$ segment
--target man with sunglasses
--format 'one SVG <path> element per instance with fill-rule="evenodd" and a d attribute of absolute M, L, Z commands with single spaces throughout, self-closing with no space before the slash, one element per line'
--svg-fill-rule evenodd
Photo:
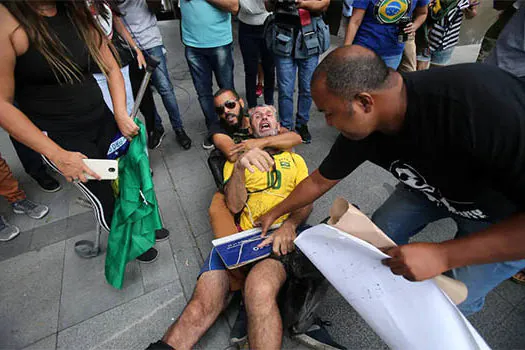
<path fill-rule="evenodd" d="M 308 259 L 294 251 L 293 240 L 312 210 L 312 206 L 308 205 L 277 219 L 282 225 L 274 232 L 275 238 L 272 257 L 252 263 L 244 285 L 244 298 L 247 309 L 249 342 L 251 348 L 280 349 L 283 335 L 283 326 L 277 302 L 279 292 L 289 276 L 293 264 L 298 265 L 308 264 Z M 304 159 L 293 152 L 254 148 L 239 156 L 235 162 L 227 162 L 224 169 L 226 203 L 231 212 L 239 215 L 238 226 L 239 231 L 252 229 L 257 218 L 286 198 L 300 181 L 308 176 L 308 170 Z M 227 304 L 230 281 L 224 264 L 216 250 L 212 250 L 201 270 L 192 298 L 179 318 L 169 329 L 161 341 L 150 345 L 149 350 L 162 349 L 191 349 L 212 325 Z M 260 138 L 278 135 L 279 127 L 274 108 L 270 106 L 261 106 L 253 109 L 250 114 L 250 126 L 255 137 Z M 310 343 L 323 344 L 325 349 L 340 349 L 340 346 L 332 341 L 322 324 L 316 324 L 314 330 L 300 335 L 310 338 Z"/>

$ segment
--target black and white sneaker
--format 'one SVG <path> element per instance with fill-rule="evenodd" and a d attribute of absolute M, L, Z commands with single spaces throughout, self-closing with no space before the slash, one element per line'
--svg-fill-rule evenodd
<path fill-rule="evenodd" d="M 244 304 L 241 301 L 238 314 L 230 334 L 230 343 L 233 344 L 241 345 L 246 342 L 247 338 L 247 316 Z"/>
<path fill-rule="evenodd" d="M 158 256 L 158 251 L 154 248 L 150 248 L 150 249 L 136 258 L 136 260 L 137 260 L 142 263 L 151 263 L 157 260 Z"/>
<path fill-rule="evenodd" d="M 152 133 L 151 131 L 148 135 L 148 141 L 147 141 L 149 150 L 150 149 L 155 149 L 159 147 L 160 146 L 165 135 L 165 131 L 162 127 L 160 128 L 156 128 Z"/>
<path fill-rule="evenodd" d="M 169 238 L 170 233 L 166 228 L 162 228 L 160 229 L 155 231 L 155 234 L 156 242 L 160 242 L 165 240 Z"/>
<path fill-rule="evenodd" d="M 291 335 L 292 339 L 297 341 L 305 345 L 314 349 L 319 349 L 328 350 L 335 349 L 346 350 L 345 347 L 337 343 L 332 339 L 325 326 L 331 326 L 331 323 L 328 321 L 323 321 L 317 317 L 312 325 L 305 333 L 295 334 Z"/>
<path fill-rule="evenodd" d="M 211 150 L 215 147 L 213 141 L 212 141 L 210 136 L 207 136 L 204 140 L 202 146 L 205 150 Z"/>
<path fill-rule="evenodd" d="M 50 193 L 53 193 L 58 191 L 62 188 L 59 182 L 51 176 L 44 170 L 37 173 L 39 174 L 31 175 L 31 176 L 37 183 L 40 187 L 42 191 Z"/>

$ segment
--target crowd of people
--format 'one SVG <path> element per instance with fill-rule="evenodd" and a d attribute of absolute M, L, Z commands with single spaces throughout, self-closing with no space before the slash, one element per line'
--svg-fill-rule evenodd
<path fill-rule="evenodd" d="M 234 343 L 249 340 L 251 348 L 281 348 L 283 332 L 313 347 L 344 349 L 329 336 L 324 322 L 315 317 L 316 302 L 301 299 L 291 318 L 280 313 L 287 296 L 315 295 L 315 301 L 323 297 L 322 275 L 294 246 L 293 240 L 304 228 L 315 201 L 368 159 L 389 171 L 401 182 L 386 201 L 373 215 L 371 220 L 400 246 L 386 251 L 390 258 L 383 261 L 394 273 L 410 280 L 425 280 L 446 272 L 468 285 L 468 299 L 457 307 L 467 316 L 481 310 L 487 293 L 525 267 L 524 203 L 525 193 L 525 158 L 522 145 L 525 134 L 525 7 L 520 0 L 504 8 L 496 29 L 489 29 L 480 53 L 481 62 L 446 67 L 458 42 L 462 21 L 476 16 L 478 0 L 346 0 L 343 9 L 346 20 L 344 46 L 331 52 L 320 64 L 318 59 L 330 46 L 330 28 L 322 18 L 331 0 L 272 1 L 254 0 L 180 0 L 181 36 L 185 57 L 207 128 L 202 146 L 212 150 L 210 166 L 219 190 L 211 199 L 209 216 L 214 236 L 220 238 L 261 225 L 264 235 L 275 222 L 281 225 L 259 245 L 272 245 L 273 255 L 242 268 L 229 271 L 215 249 L 211 251 L 202 268 L 191 301 L 162 338 L 147 349 L 191 349 L 219 317 L 231 292 L 242 290 L 242 300 L 231 338 Z M 48 193 L 60 190 L 60 183 L 47 172 L 49 167 L 76 185 L 88 200 L 101 227 L 110 232 L 116 200 L 111 182 L 103 179 L 84 163 L 84 158 L 106 159 L 110 145 L 119 131 L 129 142 L 141 132 L 140 124 L 129 117 L 137 107 L 145 120 L 148 149 L 156 149 L 166 134 L 153 97 L 153 88 L 159 93 L 178 144 L 186 151 L 193 143 L 186 131 L 167 65 L 167 52 L 154 14 L 161 1 L 139 0 L 0 1 L 0 126 L 8 132 L 25 171 Z M 309 176 L 306 162 L 292 147 L 313 141 L 307 125 L 313 101 L 325 117 L 327 124 L 341 132 L 324 161 Z M 28 200 L 4 160 L 0 158 L 0 189 L 15 213 L 41 220 L 50 208 Z M 448 217 L 458 224 L 455 239 L 439 243 L 410 243 L 410 239 L 431 222 Z M 246 96 L 244 100 L 234 87 L 232 16 L 237 16 Z M 133 101 L 141 87 L 149 57 L 159 60 L 139 107 Z M 0 242 L 15 239 L 20 230 L 0 219 Z M 159 253 L 153 247 L 136 257 L 140 262 L 153 262 Z M 311 293 L 290 287 L 292 280 L 310 280 Z M 158 231 L 156 240 L 166 239 L 167 231 Z M 296 81 L 298 89 L 294 119 L 294 100 Z M 279 99 L 274 107 L 274 85 Z M 219 89 L 213 92 L 213 75 Z"/>

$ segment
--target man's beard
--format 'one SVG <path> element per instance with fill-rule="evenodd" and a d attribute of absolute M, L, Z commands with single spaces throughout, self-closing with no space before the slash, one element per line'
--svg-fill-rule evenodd
<path fill-rule="evenodd" d="M 240 107 L 239 113 L 240 114 L 236 116 L 237 118 L 237 123 L 236 123 L 232 125 L 228 124 L 228 123 L 225 118 L 220 118 L 220 122 L 223 129 L 230 135 L 240 131 L 242 128 L 242 120 L 244 115 L 244 111 L 243 107 Z"/>
<path fill-rule="evenodd" d="M 277 129 L 273 129 L 263 132 L 262 134 L 257 131 L 258 130 L 253 130 L 253 134 L 256 138 L 260 138 L 272 136 L 276 136 L 279 134 L 279 130 Z"/>

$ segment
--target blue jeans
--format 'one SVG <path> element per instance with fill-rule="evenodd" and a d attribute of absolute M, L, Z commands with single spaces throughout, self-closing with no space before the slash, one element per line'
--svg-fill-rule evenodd
<path fill-rule="evenodd" d="M 212 73 L 214 73 L 219 88 L 223 88 L 234 89 L 233 68 L 234 68 L 233 55 L 233 47 L 231 43 L 230 44 L 213 48 L 197 48 L 185 46 L 185 54 L 194 85 L 198 95 L 199 102 L 205 118 L 207 129 L 219 120 L 215 110 L 212 88 L 213 84 L 212 79 Z"/>
<path fill-rule="evenodd" d="M 393 56 L 381 56 L 381 57 L 387 66 L 395 70 L 397 70 L 401 62 L 403 54 L 401 52 L 401 54 Z"/>
<path fill-rule="evenodd" d="M 419 61 L 430 62 L 434 65 L 443 65 L 443 66 L 448 64 L 452 56 L 455 46 L 447 49 L 443 50 L 430 51 L 430 49 L 425 49 L 424 51 L 417 54 L 417 60 Z"/>
<path fill-rule="evenodd" d="M 450 217 L 454 220 L 458 227 L 455 238 L 473 234 L 490 226 L 495 222 L 471 220 L 452 214 L 443 206 L 439 206 L 427 199 L 425 195 L 414 190 L 410 190 L 404 185 L 399 185 L 396 189 L 380 208 L 372 216 L 372 221 L 398 244 L 407 244 L 410 238 L 419 232 L 428 224 L 437 220 Z M 469 266 L 453 269 L 450 276 L 465 283 L 468 289 L 468 298 L 457 307 L 467 316 L 479 311 L 482 309 L 486 295 L 499 284 L 521 270 L 525 267 L 525 260 Z"/>
<path fill-rule="evenodd" d="M 173 86 L 171 82 L 167 66 L 167 63 L 164 46 L 160 45 L 143 51 L 145 55 L 152 56 L 158 59 L 160 63 L 154 71 L 152 75 L 152 82 L 162 99 L 164 106 L 168 113 L 173 129 L 178 129 L 183 127 L 179 110 Z M 156 115 L 157 120 L 158 115 Z"/>
<path fill-rule="evenodd" d="M 275 55 L 274 59 L 277 73 L 278 89 L 279 93 L 278 97 L 279 117 L 282 126 L 292 130 L 293 126 L 293 116 L 294 106 L 293 99 L 296 76 L 298 72 L 299 79 L 298 83 L 299 89 L 297 117 L 295 128 L 308 124 L 310 108 L 312 104 L 312 99 L 310 89 L 310 84 L 313 73 L 317 66 L 319 57 L 313 56 L 306 59 L 295 59 L 291 57 L 286 57 Z"/>

